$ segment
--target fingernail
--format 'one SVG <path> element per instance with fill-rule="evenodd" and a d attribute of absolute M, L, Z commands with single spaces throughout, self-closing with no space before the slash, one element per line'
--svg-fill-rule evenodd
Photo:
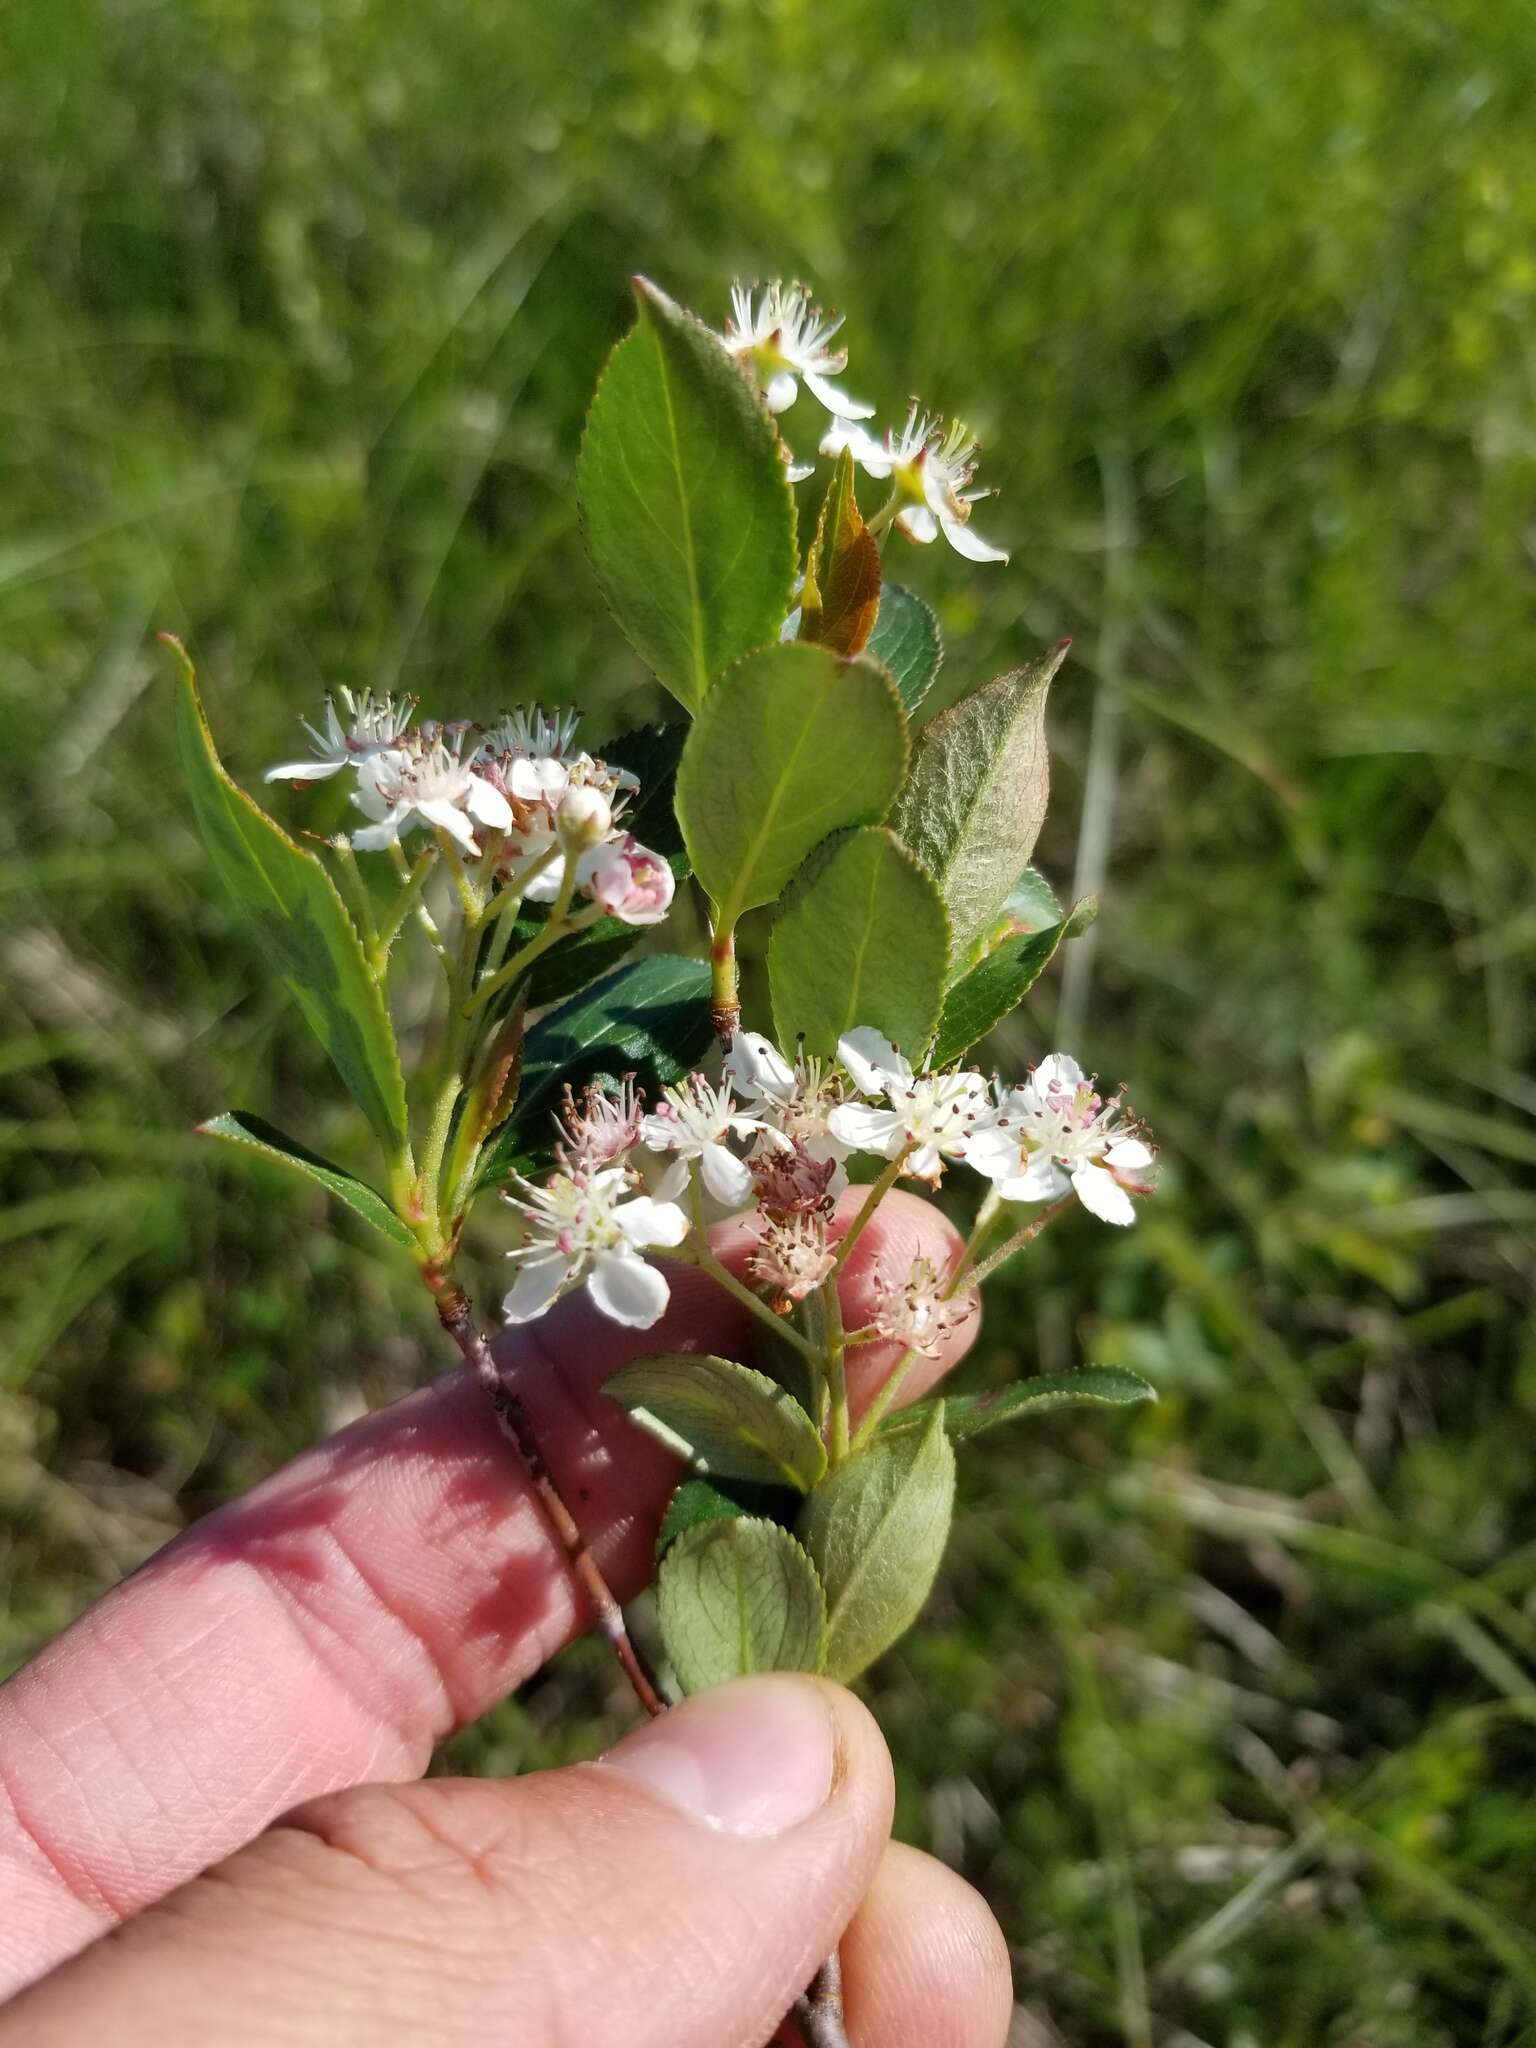
<path fill-rule="evenodd" d="M 601 1767 L 621 1774 L 681 1812 L 722 1832 L 759 1837 L 777 1836 L 799 1825 L 824 1805 L 832 1790 L 838 1741 L 832 1710 L 822 1689 L 789 1676 L 749 1678 L 693 1697 L 623 1740 L 601 1759 Z"/>

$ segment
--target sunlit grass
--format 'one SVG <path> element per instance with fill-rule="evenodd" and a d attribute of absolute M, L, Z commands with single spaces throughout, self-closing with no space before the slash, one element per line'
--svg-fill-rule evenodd
<path fill-rule="evenodd" d="M 157 626 L 194 646 L 230 766 L 253 779 L 328 681 L 402 688 L 490 713 L 519 698 L 580 700 L 601 732 L 651 700 L 591 586 L 568 505 L 580 411 L 637 267 L 718 317 L 732 271 L 803 273 L 849 312 L 859 389 L 897 408 L 910 387 L 973 418 L 1012 566 L 983 580 L 927 553 L 902 564 L 945 614 L 954 686 L 1072 634 L 1053 713 L 1057 791 L 1040 861 L 1070 894 L 1085 810 L 1109 843 L 1097 948 L 1071 992 L 1074 1052 L 1133 1091 L 1168 1152 L 1165 1189 L 1131 1235 L 1064 1225 L 990 1315 L 972 1382 L 1094 1358 L 1148 1372 L 1165 1398 L 1144 1416 L 1054 1420 L 982 1448 L 932 1623 L 873 1678 L 903 1771 L 901 1821 L 983 1885 L 1015 1943 L 1024 2042 L 1232 2048 L 1512 2048 L 1536 2029 L 1531 1834 L 1536 1223 L 1529 592 L 1536 33 L 1523 6 L 1341 10 L 1171 1 L 1136 13 L 853 0 L 828 21 L 801 6 L 463 9 L 429 26 L 391 0 L 344 9 L 59 1 L 6 20 L 0 204 L 0 704 L 9 770 L 0 830 L 0 1658 L 13 1662 L 173 1528 L 436 1360 L 409 1288 L 307 1195 L 214 1157 L 189 1130 L 225 1105 L 251 1106 L 342 1159 L 358 1144 L 315 1051 L 206 882 L 178 784 Z M 452 1750 L 460 1765 L 515 1769 L 589 1750 L 625 1705 L 582 1649 Z M 1015 1065 L 1055 1039 L 1059 967 L 998 1050 Z"/>

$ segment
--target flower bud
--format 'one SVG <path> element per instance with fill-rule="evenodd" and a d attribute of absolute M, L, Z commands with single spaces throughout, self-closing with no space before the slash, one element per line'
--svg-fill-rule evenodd
<path fill-rule="evenodd" d="M 561 837 L 567 848 L 574 850 L 594 846 L 606 838 L 613 825 L 612 811 L 608 798 L 599 788 L 583 784 L 572 784 L 560 799 L 556 816 Z"/>

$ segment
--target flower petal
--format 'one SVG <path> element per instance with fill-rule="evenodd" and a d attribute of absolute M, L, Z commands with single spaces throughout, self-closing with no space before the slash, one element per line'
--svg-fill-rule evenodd
<path fill-rule="evenodd" d="M 701 1176 L 705 1189 L 718 1202 L 730 1209 L 740 1209 L 750 1202 L 753 1191 L 752 1174 L 745 1162 L 737 1158 L 723 1145 L 709 1142 L 703 1146 L 700 1157 Z"/>
<path fill-rule="evenodd" d="M 327 778 L 348 764 L 342 760 L 311 760 L 282 764 L 266 771 L 263 780 L 269 783 L 282 781 L 289 782 L 309 782 Z"/>
<path fill-rule="evenodd" d="M 513 825 L 513 814 L 505 796 L 489 782 L 477 775 L 471 775 L 466 796 L 466 807 L 473 818 L 497 831 L 508 831 Z"/>
<path fill-rule="evenodd" d="M 1063 1053 L 1050 1053 L 1034 1068 L 1031 1078 L 1034 1087 L 1039 1094 L 1071 1093 L 1082 1083 L 1084 1076 L 1081 1068 L 1074 1058 Z"/>
<path fill-rule="evenodd" d="M 1007 551 L 998 549 L 985 542 L 968 523 L 955 518 L 953 514 L 946 512 L 939 514 L 939 522 L 945 536 L 952 548 L 968 560 L 979 563 L 1007 562 L 1009 558 Z"/>
<path fill-rule="evenodd" d="M 1154 1151 L 1140 1139 L 1130 1138 L 1116 1141 L 1107 1150 L 1102 1163 L 1113 1172 L 1145 1170 L 1153 1166 L 1155 1159 Z"/>
<path fill-rule="evenodd" d="M 748 1097 L 765 1097 L 785 1101 L 792 1096 L 795 1084 L 793 1070 L 769 1039 L 758 1033 L 740 1032 L 735 1037 L 724 1062 L 725 1075 Z"/>
<path fill-rule="evenodd" d="M 421 818 L 443 830 L 468 853 L 474 854 L 478 851 L 469 817 L 458 806 L 444 799 L 429 798 L 416 802 L 414 808 Z"/>
<path fill-rule="evenodd" d="M 1130 1225 L 1135 1219 L 1135 1210 L 1130 1197 L 1110 1173 L 1101 1166 L 1085 1164 L 1076 1168 L 1071 1177 L 1072 1186 L 1083 1206 L 1103 1221 L 1120 1226 Z"/>
<path fill-rule="evenodd" d="M 783 412 L 795 402 L 798 388 L 795 376 L 787 371 L 780 371 L 770 378 L 763 394 L 770 411 L 777 413 Z"/>
<path fill-rule="evenodd" d="M 633 1252 L 616 1249 L 598 1254 L 587 1280 L 587 1289 L 595 1305 L 610 1319 L 627 1327 L 649 1328 L 662 1316 L 669 1301 L 669 1287 L 664 1275 Z"/>
<path fill-rule="evenodd" d="M 891 1159 L 898 1155 L 905 1141 L 905 1129 L 902 1118 L 894 1111 L 861 1104 L 841 1104 L 828 1114 L 828 1127 L 832 1136 L 852 1150 L 874 1152 Z"/>
<path fill-rule="evenodd" d="M 575 1262 L 559 1252 L 549 1250 L 523 1260 L 511 1289 L 503 1299 L 503 1315 L 509 1323 L 524 1323 L 535 1319 L 547 1311 L 575 1266 Z"/>
<path fill-rule="evenodd" d="M 355 850 L 368 851 L 381 849 L 399 840 L 402 823 L 408 814 L 402 807 L 390 811 L 380 822 L 359 829 L 351 835 L 351 844 Z"/>
<path fill-rule="evenodd" d="M 803 369 L 802 376 L 807 389 L 836 419 L 861 420 L 872 417 L 876 409 L 873 405 L 854 399 L 825 378 L 810 369 Z"/>
<path fill-rule="evenodd" d="M 615 1220 L 630 1244 L 639 1247 L 676 1247 L 688 1234 L 689 1221 L 684 1211 L 670 1200 L 658 1200 L 646 1195 L 640 1195 L 621 1204 L 614 1212 Z"/>
<path fill-rule="evenodd" d="M 886 1037 L 873 1027 L 859 1027 L 839 1038 L 838 1052 L 844 1066 L 862 1094 L 884 1094 L 892 1080 L 909 1085 L 913 1078 L 912 1067 Z"/>
<path fill-rule="evenodd" d="M 992 1128 L 983 1128 L 968 1135 L 962 1144 L 961 1155 L 966 1163 L 985 1177 L 997 1181 L 1018 1177 L 1021 1166 L 1021 1150 L 1017 1139 L 1008 1132 Z"/>
<path fill-rule="evenodd" d="M 926 506 L 906 505 L 896 515 L 896 523 L 910 540 L 920 544 L 928 544 L 935 540 L 939 531 L 938 520 Z"/>

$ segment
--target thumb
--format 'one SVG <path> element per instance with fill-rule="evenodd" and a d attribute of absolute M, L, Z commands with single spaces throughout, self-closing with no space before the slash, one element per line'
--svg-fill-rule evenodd
<path fill-rule="evenodd" d="M 515 2039 L 521 2048 L 744 2048 L 763 2041 L 844 1930 L 883 1853 L 892 1810 L 889 1761 L 874 1722 L 852 1696 L 813 1678 L 753 1677 L 691 1700 L 623 1740 L 602 1761 L 508 1783 L 450 1780 L 361 1788 L 314 1800 L 33 1987 L 0 2013 L 0 2048 L 60 2048 L 96 2037 L 126 2048 L 168 2048 L 216 2039 L 230 2048 L 422 2044 L 451 2048 Z"/>

